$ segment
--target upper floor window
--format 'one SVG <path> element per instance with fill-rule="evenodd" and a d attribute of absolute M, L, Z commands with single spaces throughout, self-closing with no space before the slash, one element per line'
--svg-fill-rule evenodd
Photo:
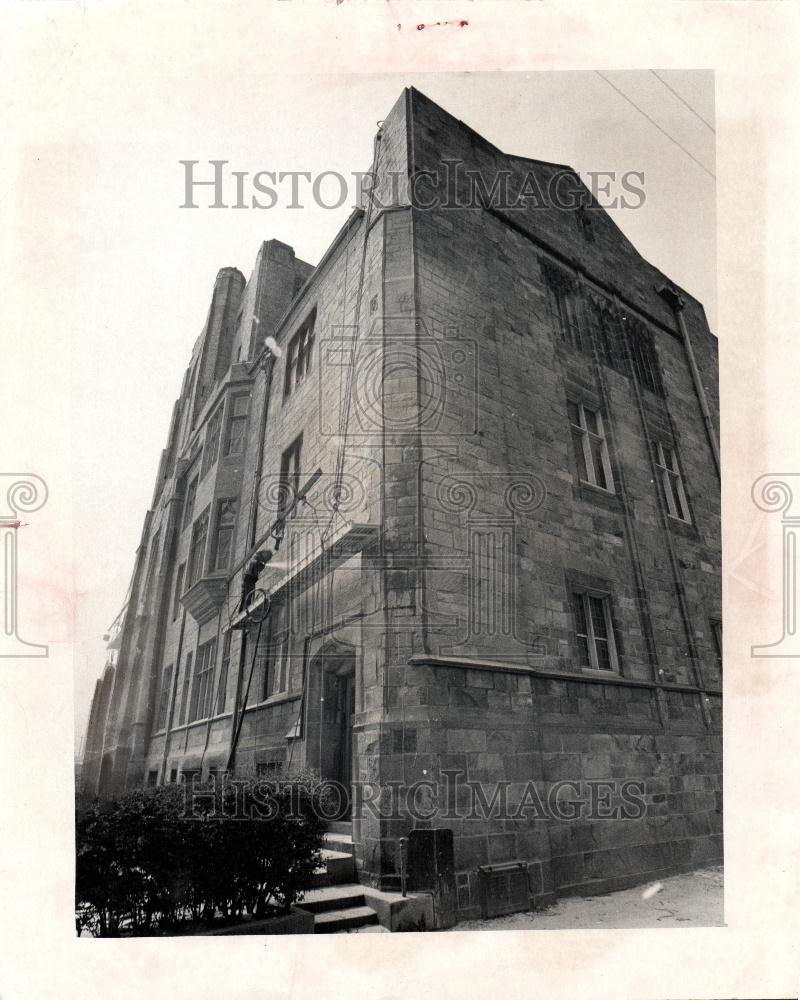
<path fill-rule="evenodd" d="M 180 724 L 183 725 L 187 720 L 188 697 L 192 673 L 193 654 L 190 650 L 187 654 L 184 665 L 181 700 L 180 719 Z"/>
<path fill-rule="evenodd" d="M 212 639 L 199 647 L 195 664 L 195 673 L 192 691 L 189 715 L 189 723 L 210 716 L 213 703 L 213 679 L 216 644 L 216 639 Z"/>
<path fill-rule="evenodd" d="M 224 499 L 219 502 L 217 517 L 217 522 L 213 566 L 214 570 L 223 570 L 229 567 L 233 545 L 238 506 L 237 499 Z"/>
<path fill-rule="evenodd" d="M 156 730 L 160 731 L 166 728 L 168 707 L 173 668 L 171 664 L 165 668 L 163 673 L 159 700 Z"/>
<path fill-rule="evenodd" d="M 615 492 L 602 414 L 579 403 L 568 401 L 568 411 L 576 460 L 581 481 L 594 485 L 610 492 Z"/>
<path fill-rule="evenodd" d="M 661 484 L 662 493 L 669 515 L 690 524 L 691 518 L 682 478 L 675 450 L 661 442 L 655 442 L 656 458 Z"/>
<path fill-rule="evenodd" d="M 229 416 L 223 451 L 224 456 L 239 455 L 244 453 L 246 427 L 249 404 L 249 397 L 245 395 L 238 395 L 231 399 Z"/>
<path fill-rule="evenodd" d="M 595 344 L 601 362 L 611 368 L 619 369 L 621 364 L 624 360 L 624 351 L 621 360 L 617 341 L 618 331 L 616 318 L 610 305 L 590 295 L 586 303 L 586 311 L 590 327 L 592 331 Z"/>
<path fill-rule="evenodd" d="M 282 516 L 293 506 L 300 487 L 302 440 L 302 433 L 292 443 L 282 454 L 279 487 L 278 517 Z"/>
<path fill-rule="evenodd" d="M 198 484 L 198 477 L 196 474 L 187 485 L 185 497 L 182 526 L 183 528 L 187 527 L 192 520 L 196 495 Z"/>
<path fill-rule="evenodd" d="M 224 635 L 222 657 L 219 680 L 217 687 L 217 694 L 216 713 L 220 714 L 225 711 L 227 695 L 227 684 L 230 660 L 231 638 L 232 634 L 229 629 Z"/>
<path fill-rule="evenodd" d="M 571 597 L 579 665 L 584 668 L 619 672 L 618 656 L 614 636 L 609 596 L 582 590 L 572 590 Z"/>
<path fill-rule="evenodd" d="M 218 406 L 216 410 L 209 420 L 206 433 L 200 476 L 202 479 L 217 459 L 222 418 L 222 406 Z"/>
<path fill-rule="evenodd" d="M 192 587 L 201 576 L 204 568 L 204 561 L 209 519 L 207 508 L 196 521 L 193 527 L 189 558 L 187 586 Z"/>
<path fill-rule="evenodd" d="M 638 382 L 656 395 L 663 396 L 664 390 L 660 373 L 659 364 L 653 339 L 652 333 L 643 323 L 626 318 L 626 326 L 633 369 Z"/>
<path fill-rule="evenodd" d="M 289 343 L 287 351 L 284 390 L 284 397 L 288 396 L 305 377 L 310 367 L 314 341 L 314 327 L 316 312 L 314 310 L 302 326 L 293 336 Z"/>
<path fill-rule="evenodd" d="M 723 654 L 722 622 L 718 620 L 713 620 L 710 622 L 716 660 L 721 675 L 723 666 Z"/>
<path fill-rule="evenodd" d="M 548 261 L 543 260 L 541 265 L 547 291 L 547 299 L 553 328 L 562 342 L 577 350 L 582 350 L 584 345 L 579 323 L 578 289 L 575 280 L 564 270 L 553 265 Z"/>
<path fill-rule="evenodd" d="M 177 571 L 173 601 L 172 620 L 174 621 L 177 619 L 180 608 L 180 599 L 182 595 L 185 575 L 186 563 L 182 562 L 179 566 Z"/>

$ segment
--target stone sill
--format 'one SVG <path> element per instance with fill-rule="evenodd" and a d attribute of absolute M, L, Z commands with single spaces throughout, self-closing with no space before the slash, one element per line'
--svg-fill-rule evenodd
<path fill-rule="evenodd" d="M 415 666 L 448 667 L 466 669 L 484 670 L 502 673 L 520 674 L 538 678 L 588 683 L 597 683 L 657 690 L 661 689 L 692 693 L 721 695 L 722 691 L 701 688 L 693 685 L 669 684 L 659 684 L 653 681 L 630 678 L 611 672 L 590 669 L 583 672 L 549 670 L 520 663 L 421 654 L 417 654 L 409 658 L 409 664 Z"/>
<path fill-rule="evenodd" d="M 271 695 L 269 698 L 262 700 L 254 704 L 248 704 L 243 711 L 249 712 L 264 708 L 273 706 L 296 700 L 302 697 L 302 691 L 297 691 L 283 692 Z"/>

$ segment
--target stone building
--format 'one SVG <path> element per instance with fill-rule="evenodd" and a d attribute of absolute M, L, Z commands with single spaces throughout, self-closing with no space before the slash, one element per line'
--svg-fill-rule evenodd
<path fill-rule="evenodd" d="M 408 89 L 382 124 L 373 149 L 374 186 L 314 268 L 277 240 L 262 243 L 249 281 L 235 267 L 221 270 L 175 406 L 150 508 L 146 514 L 122 627 L 92 703 L 82 775 L 84 790 L 108 795 L 123 788 L 230 771 L 266 776 L 312 770 L 357 792 L 342 804 L 336 830 L 352 840 L 358 882 L 396 889 L 400 838 L 422 827 L 452 830 L 457 915 L 475 917 L 497 886 L 496 909 L 509 908 L 519 872 L 527 904 L 538 905 L 562 894 L 609 890 L 721 859 L 722 850 L 720 497 L 716 344 L 701 305 L 643 259 L 568 167 L 505 154 L 415 90 Z"/>

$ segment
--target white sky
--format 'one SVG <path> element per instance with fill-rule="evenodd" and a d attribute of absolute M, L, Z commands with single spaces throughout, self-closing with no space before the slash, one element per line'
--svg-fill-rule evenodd
<path fill-rule="evenodd" d="M 45 286 L 55 245 L 72 280 L 73 372 L 72 446 L 76 606 L 76 731 L 82 737 L 93 685 L 106 659 L 101 637 L 123 601 L 171 410 L 193 343 L 202 328 L 216 271 L 233 264 L 249 276 L 260 241 L 274 237 L 291 244 L 299 256 L 315 265 L 351 209 L 351 199 L 337 211 L 318 208 L 305 196 L 305 209 L 238 210 L 183 209 L 183 159 L 227 159 L 231 170 L 336 171 L 346 175 L 368 168 L 376 122 L 386 116 L 404 86 L 413 85 L 506 152 L 573 165 L 582 175 L 591 170 L 644 171 L 647 200 L 642 209 L 611 213 L 644 256 L 704 303 L 711 327 L 715 330 L 715 181 L 596 74 L 591 72 L 326 76 L 270 75 L 252 54 L 194 65 L 184 52 L 179 65 L 138 51 L 112 59 L 58 60 L 49 97 L 69 110 L 62 126 L 24 148 L 17 166 L 25 193 L 18 206 L 32 232 L 47 226 L 52 211 L 52 246 L 23 246 L 25 261 L 41 267 Z M 614 71 L 607 76 L 713 173 L 715 135 L 654 76 L 646 71 Z M 707 122 L 714 123 L 713 75 L 706 71 L 664 71 L 660 74 Z M 181 85 L 195 72 L 198 86 Z"/>

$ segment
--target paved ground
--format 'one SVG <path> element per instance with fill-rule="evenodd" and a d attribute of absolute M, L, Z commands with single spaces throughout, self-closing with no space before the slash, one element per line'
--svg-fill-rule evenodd
<path fill-rule="evenodd" d="M 548 909 L 532 913 L 522 913 L 483 921 L 478 920 L 459 923 L 453 930 L 507 930 L 530 929 L 625 928 L 709 926 L 723 926 L 723 867 L 713 867 L 603 896 L 563 899 Z"/>

